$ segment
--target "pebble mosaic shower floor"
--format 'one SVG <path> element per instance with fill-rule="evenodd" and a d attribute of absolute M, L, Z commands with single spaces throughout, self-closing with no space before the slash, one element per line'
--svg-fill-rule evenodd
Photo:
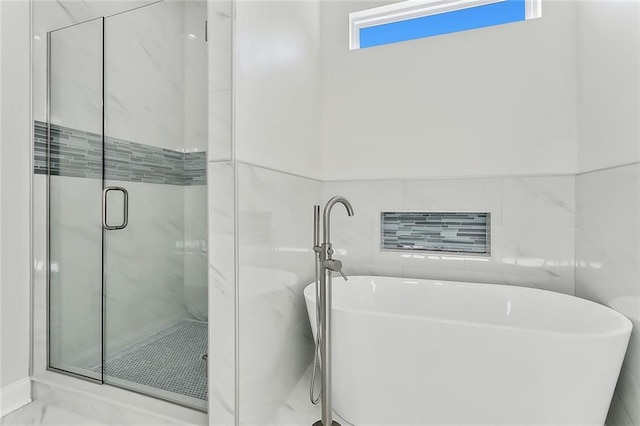
<path fill-rule="evenodd" d="M 201 356 L 207 352 L 207 323 L 193 320 L 183 320 L 169 327 L 108 355 L 105 362 L 105 375 L 203 400 L 207 399 L 206 361 Z M 89 365 L 89 370 L 100 372 L 100 363 Z"/>

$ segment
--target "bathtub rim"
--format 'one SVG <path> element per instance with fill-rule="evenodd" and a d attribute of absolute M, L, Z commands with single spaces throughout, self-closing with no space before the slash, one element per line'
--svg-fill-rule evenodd
<path fill-rule="evenodd" d="M 477 328 L 488 329 L 486 328 L 530 333 L 550 336 L 560 336 L 564 338 L 613 338 L 626 335 L 629 337 L 633 329 L 633 323 L 627 316 L 608 306 L 594 301 L 576 296 L 558 292 L 531 287 L 520 286 L 492 283 L 481 283 L 422 278 L 397 277 L 366 275 L 353 275 L 348 278 L 408 280 L 430 281 L 447 284 L 471 284 L 475 286 L 499 287 L 513 289 L 518 289 L 548 294 L 552 297 L 562 298 L 566 297 L 579 299 L 581 303 L 592 304 L 599 309 L 606 309 L 620 320 L 622 326 L 613 330 L 594 332 L 569 332 L 550 330 L 544 330 L 519 326 L 478 322 L 440 318 L 436 317 L 374 311 L 333 306 L 332 311 L 339 311 L 369 316 L 385 316 L 385 317 L 426 321 L 454 325 L 459 325 Z M 304 286 L 303 295 L 306 301 L 315 302 L 315 291 L 312 287 L 316 284 L 312 282 Z M 342 277 L 333 277 L 338 280 Z M 349 285 L 348 281 L 345 285 Z"/>

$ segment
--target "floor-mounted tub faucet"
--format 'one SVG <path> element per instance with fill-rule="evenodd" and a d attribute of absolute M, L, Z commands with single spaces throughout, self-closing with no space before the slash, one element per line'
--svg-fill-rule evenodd
<path fill-rule="evenodd" d="M 340 203 L 345 207 L 349 216 L 354 216 L 353 208 L 346 198 L 339 196 L 335 196 L 328 201 L 324 208 L 323 215 L 323 243 L 319 245 L 320 225 L 320 206 L 314 206 L 314 245 L 313 249 L 316 255 L 315 281 L 316 285 L 316 346 L 311 387 L 311 400 L 315 405 L 321 399 L 322 407 L 322 418 L 312 426 L 341 426 L 332 419 L 331 384 L 332 365 L 331 360 L 331 318 L 332 296 L 332 272 L 339 272 L 344 279 L 349 280 L 342 270 L 342 261 L 333 258 L 334 251 L 332 247 L 330 235 L 330 222 L 333 205 Z M 321 393 L 319 398 L 315 398 L 313 393 L 317 368 L 319 365 L 321 372 Z"/>

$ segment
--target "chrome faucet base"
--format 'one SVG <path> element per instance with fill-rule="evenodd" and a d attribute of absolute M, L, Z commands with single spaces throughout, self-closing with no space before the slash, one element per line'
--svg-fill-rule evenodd
<path fill-rule="evenodd" d="M 323 426 L 323 424 L 321 420 L 319 420 L 312 425 L 313 426 Z M 332 426 L 341 426 L 338 422 L 334 421 L 332 421 Z"/>

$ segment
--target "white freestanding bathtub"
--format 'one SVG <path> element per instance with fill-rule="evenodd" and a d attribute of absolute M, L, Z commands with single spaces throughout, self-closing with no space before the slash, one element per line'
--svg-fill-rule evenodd
<path fill-rule="evenodd" d="M 626 317 L 607 307 L 572 296 L 541 290 L 510 286 L 382 277 L 360 276 L 345 282 L 340 278 L 333 278 L 333 407 L 340 416 L 354 425 L 603 425 L 626 350 L 632 326 Z M 315 335 L 315 291 L 312 283 L 304 291 L 309 317 Z"/>

